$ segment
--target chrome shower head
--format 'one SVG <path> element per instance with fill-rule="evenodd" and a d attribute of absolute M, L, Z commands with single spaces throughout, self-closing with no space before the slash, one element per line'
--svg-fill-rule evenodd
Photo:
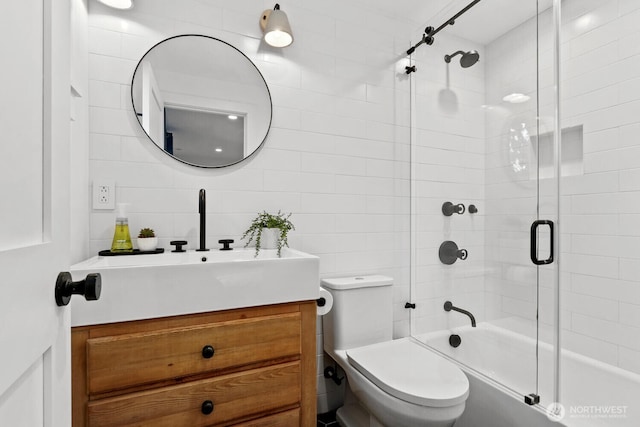
<path fill-rule="evenodd" d="M 445 55 L 444 59 L 446 63 L 450 63 L 452 58 L 457 55 L 461 55 L 460 64 L 463 68 L 467 68 L 473 66 L 479 59 L 479 53 L 475 50 L 473 50 L 466 52 L 460 50 L 450 55 Z"/>

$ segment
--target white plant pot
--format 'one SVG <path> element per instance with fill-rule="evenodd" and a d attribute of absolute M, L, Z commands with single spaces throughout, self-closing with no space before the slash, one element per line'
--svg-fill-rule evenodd
<path fill-rule="evenodd" d="M 280 229 L 276 228 L 263 228 L 261 234 L 261 249 L 277 249 L 278 245 L 278 239 L 280 235 Z"/>
<path fill-rule="evenodd" d="M 156 250 L 158 242 L 158 241 L 157 237 L 149 237 L 147 238 L 137 238 L 138 249 L 141 251 L 152 251 Z"/>

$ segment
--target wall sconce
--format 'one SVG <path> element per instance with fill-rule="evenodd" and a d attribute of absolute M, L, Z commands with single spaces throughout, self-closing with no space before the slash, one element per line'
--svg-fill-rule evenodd
<path fill-rule="evenodd" d="M 276 4 L 273 10 L 266 10 L 261 14 L 260 24 L 261 28 L 264 33 L 264 39 L 267 44 L 274 47 L 286 47 L 293 43 L 293 37 L 291 28 L 286 13 L 280 10 L 279 4 Z"/>
<path fill-rule="evenodd" d="M 133 6 L 133 0 L 98 0 L 99 2 L 104 4 L 110 7 L 118 9 L 131 9 Z"/>

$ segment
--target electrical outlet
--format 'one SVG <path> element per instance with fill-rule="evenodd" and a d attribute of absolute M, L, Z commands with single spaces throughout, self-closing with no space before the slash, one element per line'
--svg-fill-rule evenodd
<path fill-rule="evenodd" d="M 95 181 L 93 184 L 93 209 L 98 210 L 110 210 L 114 209 L 115 205 L 115 182 L 111 181 Z"/>

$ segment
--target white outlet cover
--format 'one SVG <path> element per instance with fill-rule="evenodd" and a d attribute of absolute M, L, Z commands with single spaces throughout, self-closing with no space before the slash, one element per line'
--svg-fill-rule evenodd
<path fill-rule="evenodd" d="M 104 180 L 104 181 L 93 181 L 92 202 L 93 210 L 113 210 L 115 207 L 115 181 Z"/>

